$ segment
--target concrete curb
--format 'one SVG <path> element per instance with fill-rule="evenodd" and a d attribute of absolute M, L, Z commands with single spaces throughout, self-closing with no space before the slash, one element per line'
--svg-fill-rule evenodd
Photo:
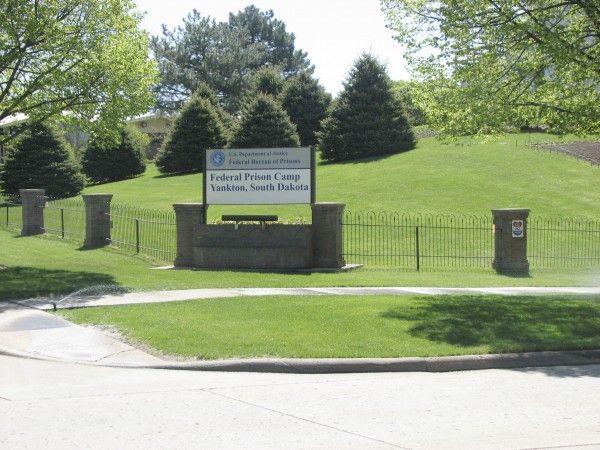
<path fill-rule="evenodd" d="M 358 373 L 396 372 L 442 372 L 493 369 L 510 369 L 536 367 L 600 364 L 600 349 L 594 350 L 566 351 L 553 351 L 518 353 L 433 357 L 384 358 L 296 359 L 291 358 L 279 359 L 241 359 L 206 361 L 165 362 L 156 364 L 108 364 L 100 362 L 74 362 L 80 364 L 120 368 L 236 372 L 282 373 L 299 374 Z M 44 356 L 17 352 L 0 348 L 0 355 L 58 362 L 73 362 Z"/>

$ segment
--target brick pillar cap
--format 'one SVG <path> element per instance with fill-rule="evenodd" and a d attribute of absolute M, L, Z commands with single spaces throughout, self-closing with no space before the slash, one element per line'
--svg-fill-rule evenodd
<path fill-rule="evenodd" d="M 21 194 L 26 193 L 35 193 L 37 194 L 42 193 L 42 194 L 46 191 L 43 189 L 20 189 L 19 191 Z"/>

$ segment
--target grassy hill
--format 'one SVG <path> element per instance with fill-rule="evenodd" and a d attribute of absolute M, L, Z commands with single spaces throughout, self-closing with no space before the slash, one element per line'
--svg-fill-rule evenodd
<path fill-rule="evenodd" d="M 422 139 L 415 150 L 403 154 L 339 164 L 319 164 L 317 170 L 317 200 L 343 202 L 349 210 L 396 210 L 409 213 L 429 213 L 489 215 L 492 207 L 529 207 L 535 215 L 579 216 L 593 218 L 600 218 L 600 169 L 566 155 L 538 150 L 529 147 L 530 143 L 559 140 L 559 138 L 544 134 L 520 134 L 503 136 L 486 142 L 473 138 L 463 138 L 451 143 L 442 143 L 433 138 Z M 202 197 L 202 174 L 167 177 L 161 176 L 154 166 L 149 166 L 147 172 L 139 178 L 120 182 L 88 187 L 84 192 L 108 192 L 114 194 L 114 202 L 158 209 L 170 209 L 173 202 L 200 202 Z M 309 206 L 213 207 L 209 210 L 212 220 L 223 213 L 275 213 L 287 219 L 310 216 Z"/>

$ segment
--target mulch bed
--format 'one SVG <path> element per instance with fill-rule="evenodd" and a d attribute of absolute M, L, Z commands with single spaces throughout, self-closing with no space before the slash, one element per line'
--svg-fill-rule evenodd
<path fill-rule="evenodd" d="M 600 142 L 585 142 L 562 143 L 550 143 L 536 144 L 535 147 L 546 150 L 564 153 L 589 162 L 595 165 L 600 165 Z"/>

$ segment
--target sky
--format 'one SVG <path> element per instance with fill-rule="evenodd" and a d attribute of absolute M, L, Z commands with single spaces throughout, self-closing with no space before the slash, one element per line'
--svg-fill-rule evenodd
<path fill-rule="evenodd" d="M 182 23 L 182 19 L 195 8 L 202 14 L 211 16 L 220 21 L 227 20 L 229 12 L 236 12 L 251 4 L 263 10 L 273 9 L 276 18 L 285 22 L 287 31 L 296 34 L 296 47 L 305 51 L 315 68 L 315 74 L 330 93 L 337 94 L 342 88 L 342 83 L 356 57 L 365 50 L 378 57 L 386 65 L 391 79 L 409 79 L 405 63 L 402 58 L 402 48 L 393 38 L 392 32 L 385 27 L 385 21 L 378 0 L 203 0 L 136 0 L 139 10 L 146 13 L 142 26 L 152 35 L 161 34 L 162 24 L 166 24 L 171 29 Z"/>

